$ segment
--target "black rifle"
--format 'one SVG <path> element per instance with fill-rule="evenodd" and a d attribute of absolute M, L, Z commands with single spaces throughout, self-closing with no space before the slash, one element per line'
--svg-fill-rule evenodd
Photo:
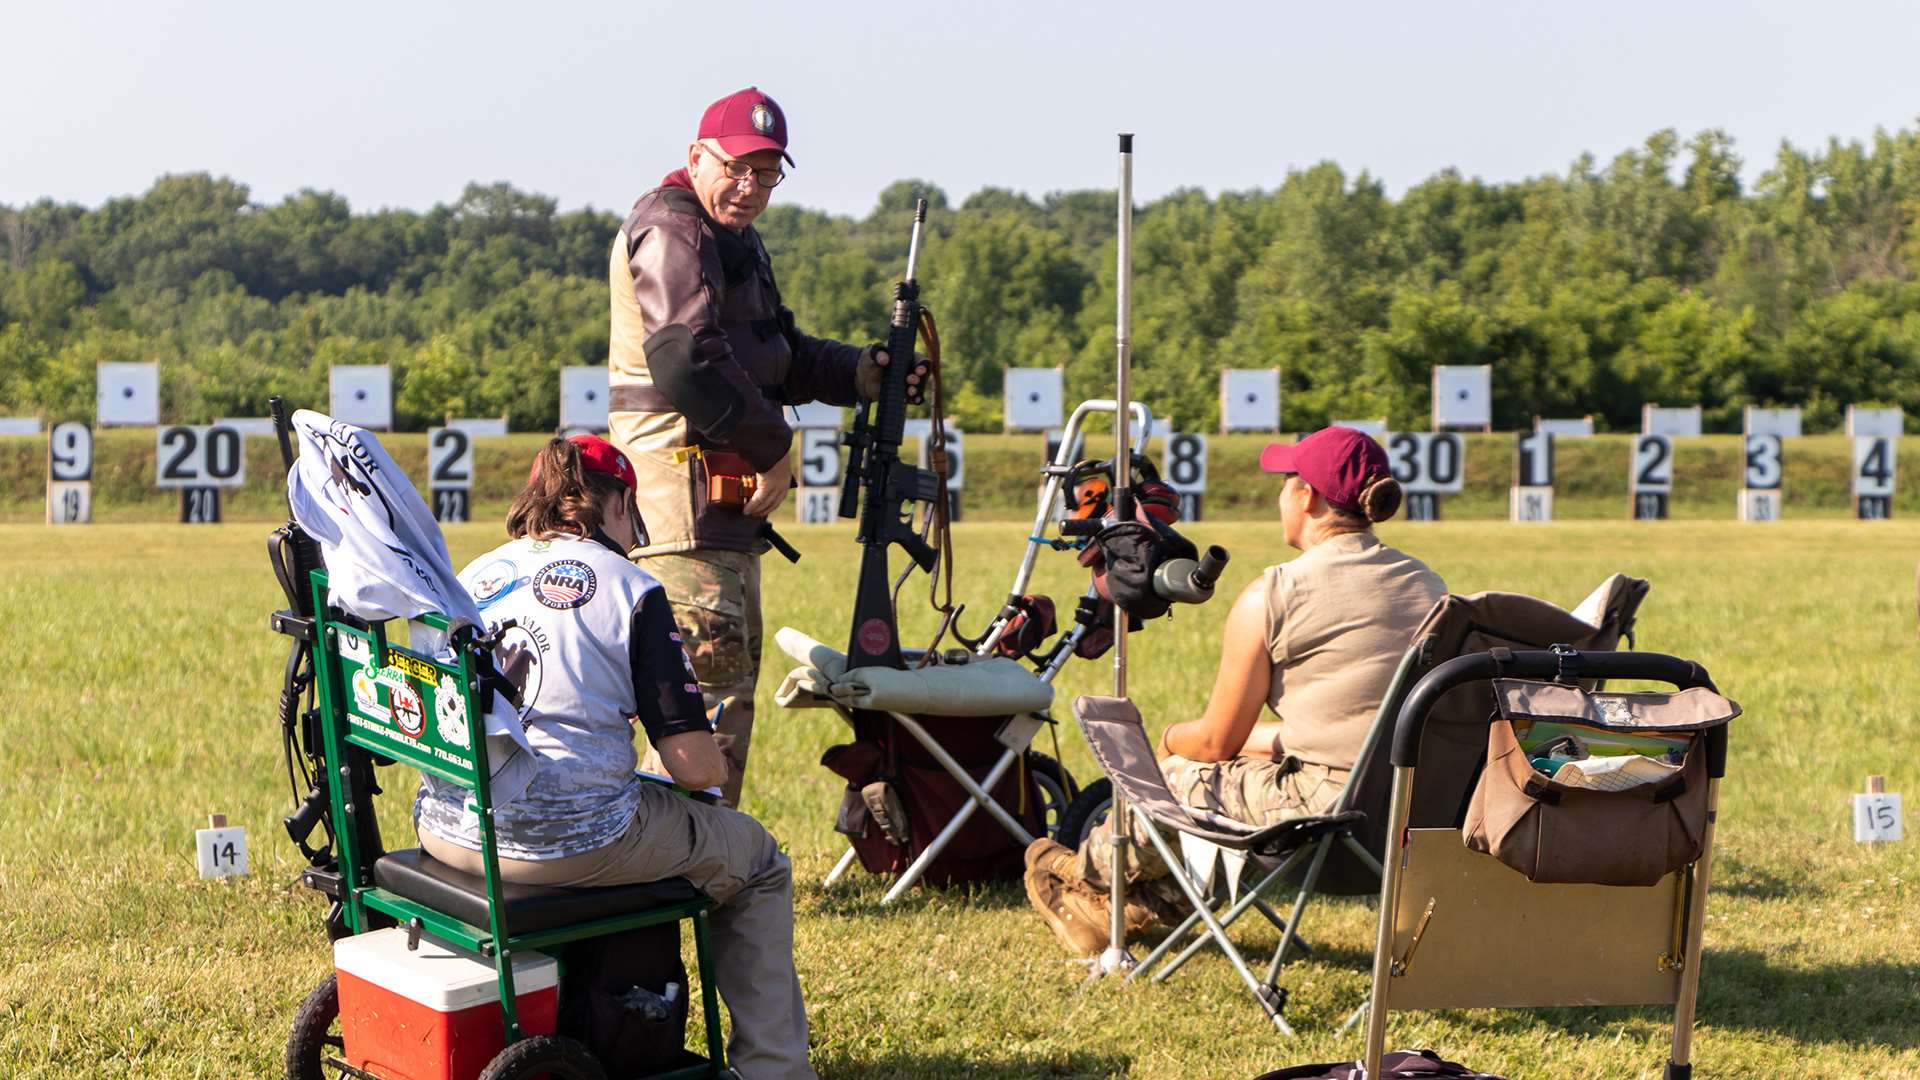
<path fill-rule="evenodd" d="M 324 568 L 319 544 L 292 518 L 268 536 L 268 555 L 289 606 L 271 615 L 270 628 L 292 639 L 277 710 L 282 729 L 286 764 L 296 805 L 282 823 L 307 863 L 300 882 L 333 899 L 324 921 L 330 940 L 349 934 L 343 909 L 345 893 L 334 848 L 335 823 L 319 713 L 314 698 L 313 650 L 315 613 L 310 572 Z M 348 750 L 349 767 L 356 770 L 355 788 L 360 794 L 352 811 L 361 849 L 375 858 L 384 851 L 371 799 L 379 790 L 374 774 L 375 758 L 357 747 Z M 268 400 L 284 465 L 290 470 L 295 461 L 290 422 L 283 400 L 277 394 Z"/>
<path fill-rule="evenodd" d="M 853 429 L 844 439 L 850 450 L 839 512 L 841 517 L 858 517 L 857 541 L 863 550 L 848 651 L 848 668 L 867 666 L 904 667 L 889 581 L 888 546 L 898 543 L 923 570 L 932 571 L 939 554 L 911 529 L 911 502 L 931 502 L 942 497 L 939 474 L 899 461 L 907 406 L 907 378 L 915 365 L 915 347 L 922 314 L 915 271 L 927 204 L 920 198 L 915 207 L 905 278 L 894 286 L 892 315 L 886 345 L 890 360 L 883 374 L 877 417 L 868 423 L 872 403 L 863 399 L 857 405 Z"/>

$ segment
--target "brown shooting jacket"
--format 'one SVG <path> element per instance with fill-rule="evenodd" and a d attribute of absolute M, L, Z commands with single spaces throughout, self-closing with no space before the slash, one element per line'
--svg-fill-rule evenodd
<path fill-rule="evenodd" d="M 759 552 L 767 545 L 755 534 L 762 520 L 707 501 L 708 454 L 717 451 L 740 455 L 756 471 L 766 471 L 788 454 L 793 436 L 782 406 L 816 400 L 850 406 L 861 348 L 800 333 L 780 297 L 767 251 L 752 226 L 736 233 L 707 217 L 683 169 L 638 199 L 613 241 L 610 253 L 609 427 L 612 441 L 628 454 L 638 476 L 637 502 L 651 540 L 643 553 L 656 554 L 700 548 Z M 651 350 L 661 370 L 648 365 Z"/>

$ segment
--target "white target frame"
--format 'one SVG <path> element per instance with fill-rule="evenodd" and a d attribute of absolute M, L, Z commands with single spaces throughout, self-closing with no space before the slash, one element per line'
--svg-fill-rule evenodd
<path fill-rule="evenodd" d="M 124 426 L 149 427 L 158 425 L 160 413 L 160 379 L 158 363 L 129 363 L 103 362 L 96 366 L 96 427 Z"/>
<path fill-rule="evenodd" d="M 1264 369 L 1223 369 L 1220 374 L 1220 429 L 1222 433 L 1243 432 L 1279 432 L 1281 419 L 1281 399 L 1280 368 Z"/>
<path fill-rule="evenodd" d="M 564 366 L 559 373 L 559 428 L 564 431 L 606 432 L 608 428 L 610 386 L 608 369 L 604 365 Z"/>
<path fill-rule="evenodd" d="M 1064 370 L 1058 367 L 1040 368 L 1008 367 L 1003 369 L 1003 429 L 1007 432 L 1044 431 L 1064 424 Z"/>
<path fill-rule="evenodd" d="M 1642 411 L 1641 434 L 1664 436 L 1671 438 L 1697 438 L 1703 434 L 1702 406 L 1667 407 L 1652 405 L 1643 405 Z"/>
<path fill-rule="evenodd" d="M 1491 431 L 1492 420 L 1491 365 L 1454 366 L 1437 365 L 1432 368 L 1431 386 L 1432 426 L 1434 430 L 1470 428 Z"/>
<path fill-rule="evenodd" d="M 1845 432 L 1850 437 L 1856 438 L 1873 437 L 1899 438 L 1904 432 L 1904 414 L 1902 408 L 1873 408 L 1850 405 L 1847 410 Z"/>
<path fill-rule="evenodd" d="M 387 364 L 369 365 L 334 365 L 329 372 L 330 406 L 332 418 L 371 431 L 391 431 L 393 419 L 392 370 Z"/>

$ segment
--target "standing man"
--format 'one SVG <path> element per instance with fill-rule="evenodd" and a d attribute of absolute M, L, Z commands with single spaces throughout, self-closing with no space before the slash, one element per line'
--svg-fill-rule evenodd
<path fill-rule="evenodd" d="M 723 707 L 715 736 L 728 764 L 723 800 L 737 806 L 748 756 L 762 641 L 759 559 L 768 546 L 758 530 L 786 498 L 792 482 L 788 457 L 793 435 L 781 407 L 816 400 L 841 405 L 878 397 L 886 353 L 879 345 L 862 348 L 803 334 L 782 302 L 768 255 L 753 225 L 789 165 L 787 120 L 777 103 L 755 87 L 722 97 L 707 108 L 681 167 L 639 198 L 611 244 L 610 423 L 611 440 L 627 453 L 638 475 L 637 501 L 651 539 L 632 556 L 666 588 L 708 709 Z M 917 401 L 922 368 L 908 375 L 909 399 Z"/>

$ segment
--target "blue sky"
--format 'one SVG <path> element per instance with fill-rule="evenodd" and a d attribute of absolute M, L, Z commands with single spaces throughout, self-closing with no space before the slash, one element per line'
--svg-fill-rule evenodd
<path fill-rule="evenodd" d="M 1114 184 L 1114 132 L 1137 131 L 1136 191 L 1143 200 L 1186 185 L 1211 191 L 1276 185 L 1288 169 L 1328 160 L 1381 177 L 1395 194 L 1447 165 L 1496 182 L 1561 171 L 1584 150 L 1604 161 L 1661 128 L 1723 128 L 1735 137 L 1750 181 L 1769 165 L 1782 139 L 1807 147 L 1911 125 L 1920 111 L 1920 6 L 1894 3 L 1518 3 L 1228 4 L 983 2 L 894 4 L 342 2 L 329 4 L 19 1 L 7 4 L 5 63 L 0 65 L 0 204 L 49 197 L 88 204 L 143 190 L 162 172 L 209 170 L 247 183 L 262 202 L 308 186 L 342 193 L 359 209 L 451 202 L 468 180 L 504 180 L 574 206 L 622 209 L 679 160 L 706 103 L 755 82 L 787 109 L 798 167 L 776 198 L 841 213 L 863 214 L 886 183 L 909 176 L 933 180 L 957 200 L 987 184 L 1042 193 Z"/>

